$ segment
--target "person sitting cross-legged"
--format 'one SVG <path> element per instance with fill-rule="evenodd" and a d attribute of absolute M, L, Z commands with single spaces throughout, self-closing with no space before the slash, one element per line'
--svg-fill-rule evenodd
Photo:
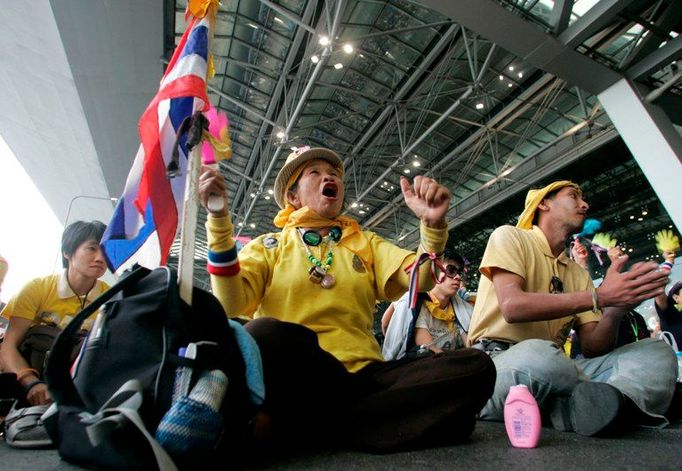
<path fill-rule="evenodd" d="M 510 387 L 519 384 L 526 384 L 555 428 L 589 436 L 607 433 L 626 423 L 668 423 L 663 415 L 670 404 L 675 386 L 677 365 L 673 351 L 662 341 L 646 339 L 614 349 L 620 319 L 637 304 L 661 293 L 669 276 L 654 263 L 636 263 L 627 271 L 623 271 L 628 256 L 619 257 L 610 267 L 601 285 L 595 289 L 587 272 L 567 257 L 564 248 L 567 239 L 582 227 L 588 208 L 579 186 L 569 181 L 559 181 L 528 193 L 524 210 L 516 227 L 504 226 L 497 228 L 491 235 L 480 265 L 482 276 L 469 334 L 471 345 L 490 353 L 498 372 L 494 394 L 480 413 L 480 418 L 487 420 L 502 420 L 505 399 Z M 571 328 L 577 332 L 585 358 L 574 360 L 565 356 L 562 347 Z"/>
<path fill-rule="evenodd" d="M 453 442 L 470 435 L 475 425 L 475 416 L 492 392 L 495 374 L 493 364 L 487 356 L 473 349 L 463 349 L 422 358 L 384 362 L 372 329 L 375 300 L 396 300 L 408 289 L 409 277 L 405 270 L 416 261 L 418 254 L 396 246 L 369 231 L 363 231 L 354 219 L 341 215 L 344 202 L 343 162 L 336 152 L 322 148 L 299 148 L 288 156 L 275 180 L 274 196 L 281 209 L 274 222 L 282 230 L 255 238 L 237 254 L 227 204 L 226 182 L 218 172 L 207 168 L 200 177 L 199 198 L 206 207 L 210 195 L 219 195 L 225 203 L 221 209 L 210 209 L 207 224 L 209 249 L 208 266 L 214 292 L 230 316 L 243 315 L 254 318 L 244 326 L 258 344 L 262 356 L 266 400 L 253 434 L 254 443 L 267 448 L 294 450 L 314 442 L 337 443 L 382 452 Z M 419 253 L 441 253 L 449 236 L 445 219 L 451 192 L 431 178 L 417 176 L 412 183 L 402 177 L 401 187 L 407 207 L 421 220 Z M 420 287 L 428 290 L 429 262 L 420 265 Z"/>

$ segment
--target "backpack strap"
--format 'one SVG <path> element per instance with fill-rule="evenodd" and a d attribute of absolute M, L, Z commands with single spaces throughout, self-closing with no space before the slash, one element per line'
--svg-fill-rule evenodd
<path fill-rule="evenodd" d="M 80 414 L 82 423 L 87 424 L 86 429 L 88 437 L 93 447 L 97 446 L 110 435 L 112 431 L 127 421 L 134 425 L 146 440 L 154 454 L 159 471 L 177 471 L 177 468 L 168 454 L 147 430 L 138 412 L 143 400 L 142 393 L 142 386 L 138 380 L 129 380 L 120 387 L 95 415 L 84 412 Z"/>
<path fill-rule="evenodd" d="M 79 312 L 69 323 L 58 336 L 53 345 L 46 367 L 45 376 L 50 394 L 56 403 L 81 407 L 85 406 L 73 382 L 70 372 L 70 359 L 74 340 L 80 329 L 83 322 L 103 305 L 121 291 L 133 285 L 146 276 L 151 272 L 148 268 L 137 266 L 117 283 L 98 297 L 89 305 Z"/>
<path fill-rule="evenodd" d="M 422 292 L 418 293 L 415 307 L 411 309 L 412 313 L 412 316 L 408 330 L 408 333 L 406 341 L 406 347 L 405 352 L 408 352 L 412 349 L 417 348 L 414 337 L 414 333 L 417 319 L 418 319 L 423 303 L 428 297 L 428 293 Z"/>

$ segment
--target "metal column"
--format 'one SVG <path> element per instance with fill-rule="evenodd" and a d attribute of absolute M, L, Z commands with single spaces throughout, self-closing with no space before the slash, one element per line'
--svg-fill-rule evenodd
<path fill-rule="evenodd" d="M 682 138 L 664 112 L 657 106 L 644 102 L 634 86 L 625 78 L 614 84 L 598 95 L 599 100 L 652 186 L 658 197 L 668 212 L 678 230 L 682 229 L 682 207 L 680 201 L 682 178 Z"/>

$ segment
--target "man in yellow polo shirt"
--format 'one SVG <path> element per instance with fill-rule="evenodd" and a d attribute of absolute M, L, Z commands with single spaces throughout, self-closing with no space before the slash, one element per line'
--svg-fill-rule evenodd
<path fill-rule="evenodd" d="M 624 314 L 639 303 L 660 293 L 667 281 L 667 275 L 653 262 L 636 264 L 627 272 L 622 271 L 628 257 L 624 256 L 614 262 L 600 287 L 594 288 L 587 272 L 566 256 L 565 241 L 582 227 L 588 207 L 579 186 L 569 181 L 557 181 L 541 189 L 528 191 L 525 208 L 516 227 L 502 225 L 492 233 L 480 265 L 482 276 L 469 334 L 470 344 L 491 354 L 498 372 L 494 394 L 480 413 L 480 418 L 487 420 L 502 420 L 505 399 L 510 387 L 517 384 L 527 385 L 541 407 L 548 412 L 555 428 L 589 436 L 612 431 L 615 423 L 643 421 L 667 424 L 664 416 L 672 397 L 676 377 L 674 353 L 664 342 L 648 339 L 614 349 L 618 326 Z M 583 346 L 585 359 L 573 360 L 566 357 L 561 348 L 571 328 L 575 329 Z"/>

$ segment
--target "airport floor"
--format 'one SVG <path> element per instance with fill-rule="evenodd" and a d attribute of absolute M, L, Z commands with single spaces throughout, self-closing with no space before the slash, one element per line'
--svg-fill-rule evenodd
<path fill-rule="evenodd" d="M 682 459 L 682 421 L 663 429 L 640 428 L 614 438 L 589 438 L 566 432 L 559 432 L 549 428 L 543 428 L 539 446 L 534 449 L 517 449 L 510 446 L 502 423 L 478 422 L 476 429 L 467 442 L 454 446 L 385 455 L 377 455 L 341 450 L 323 450 L 287 457 L 271 463 L 247 469 L 308 470 L 379 470 L 442 469 L 483 470 L 511 469 L 538 470 L 555 469 L 563 471 L 572 470 L 679 470 Z M 0 445 L 0 468 L 14 471 L 75 470 L 82 469 L 60 460 L 56 450 L 23 450 L 11 449 L 3 441 Z"/>

